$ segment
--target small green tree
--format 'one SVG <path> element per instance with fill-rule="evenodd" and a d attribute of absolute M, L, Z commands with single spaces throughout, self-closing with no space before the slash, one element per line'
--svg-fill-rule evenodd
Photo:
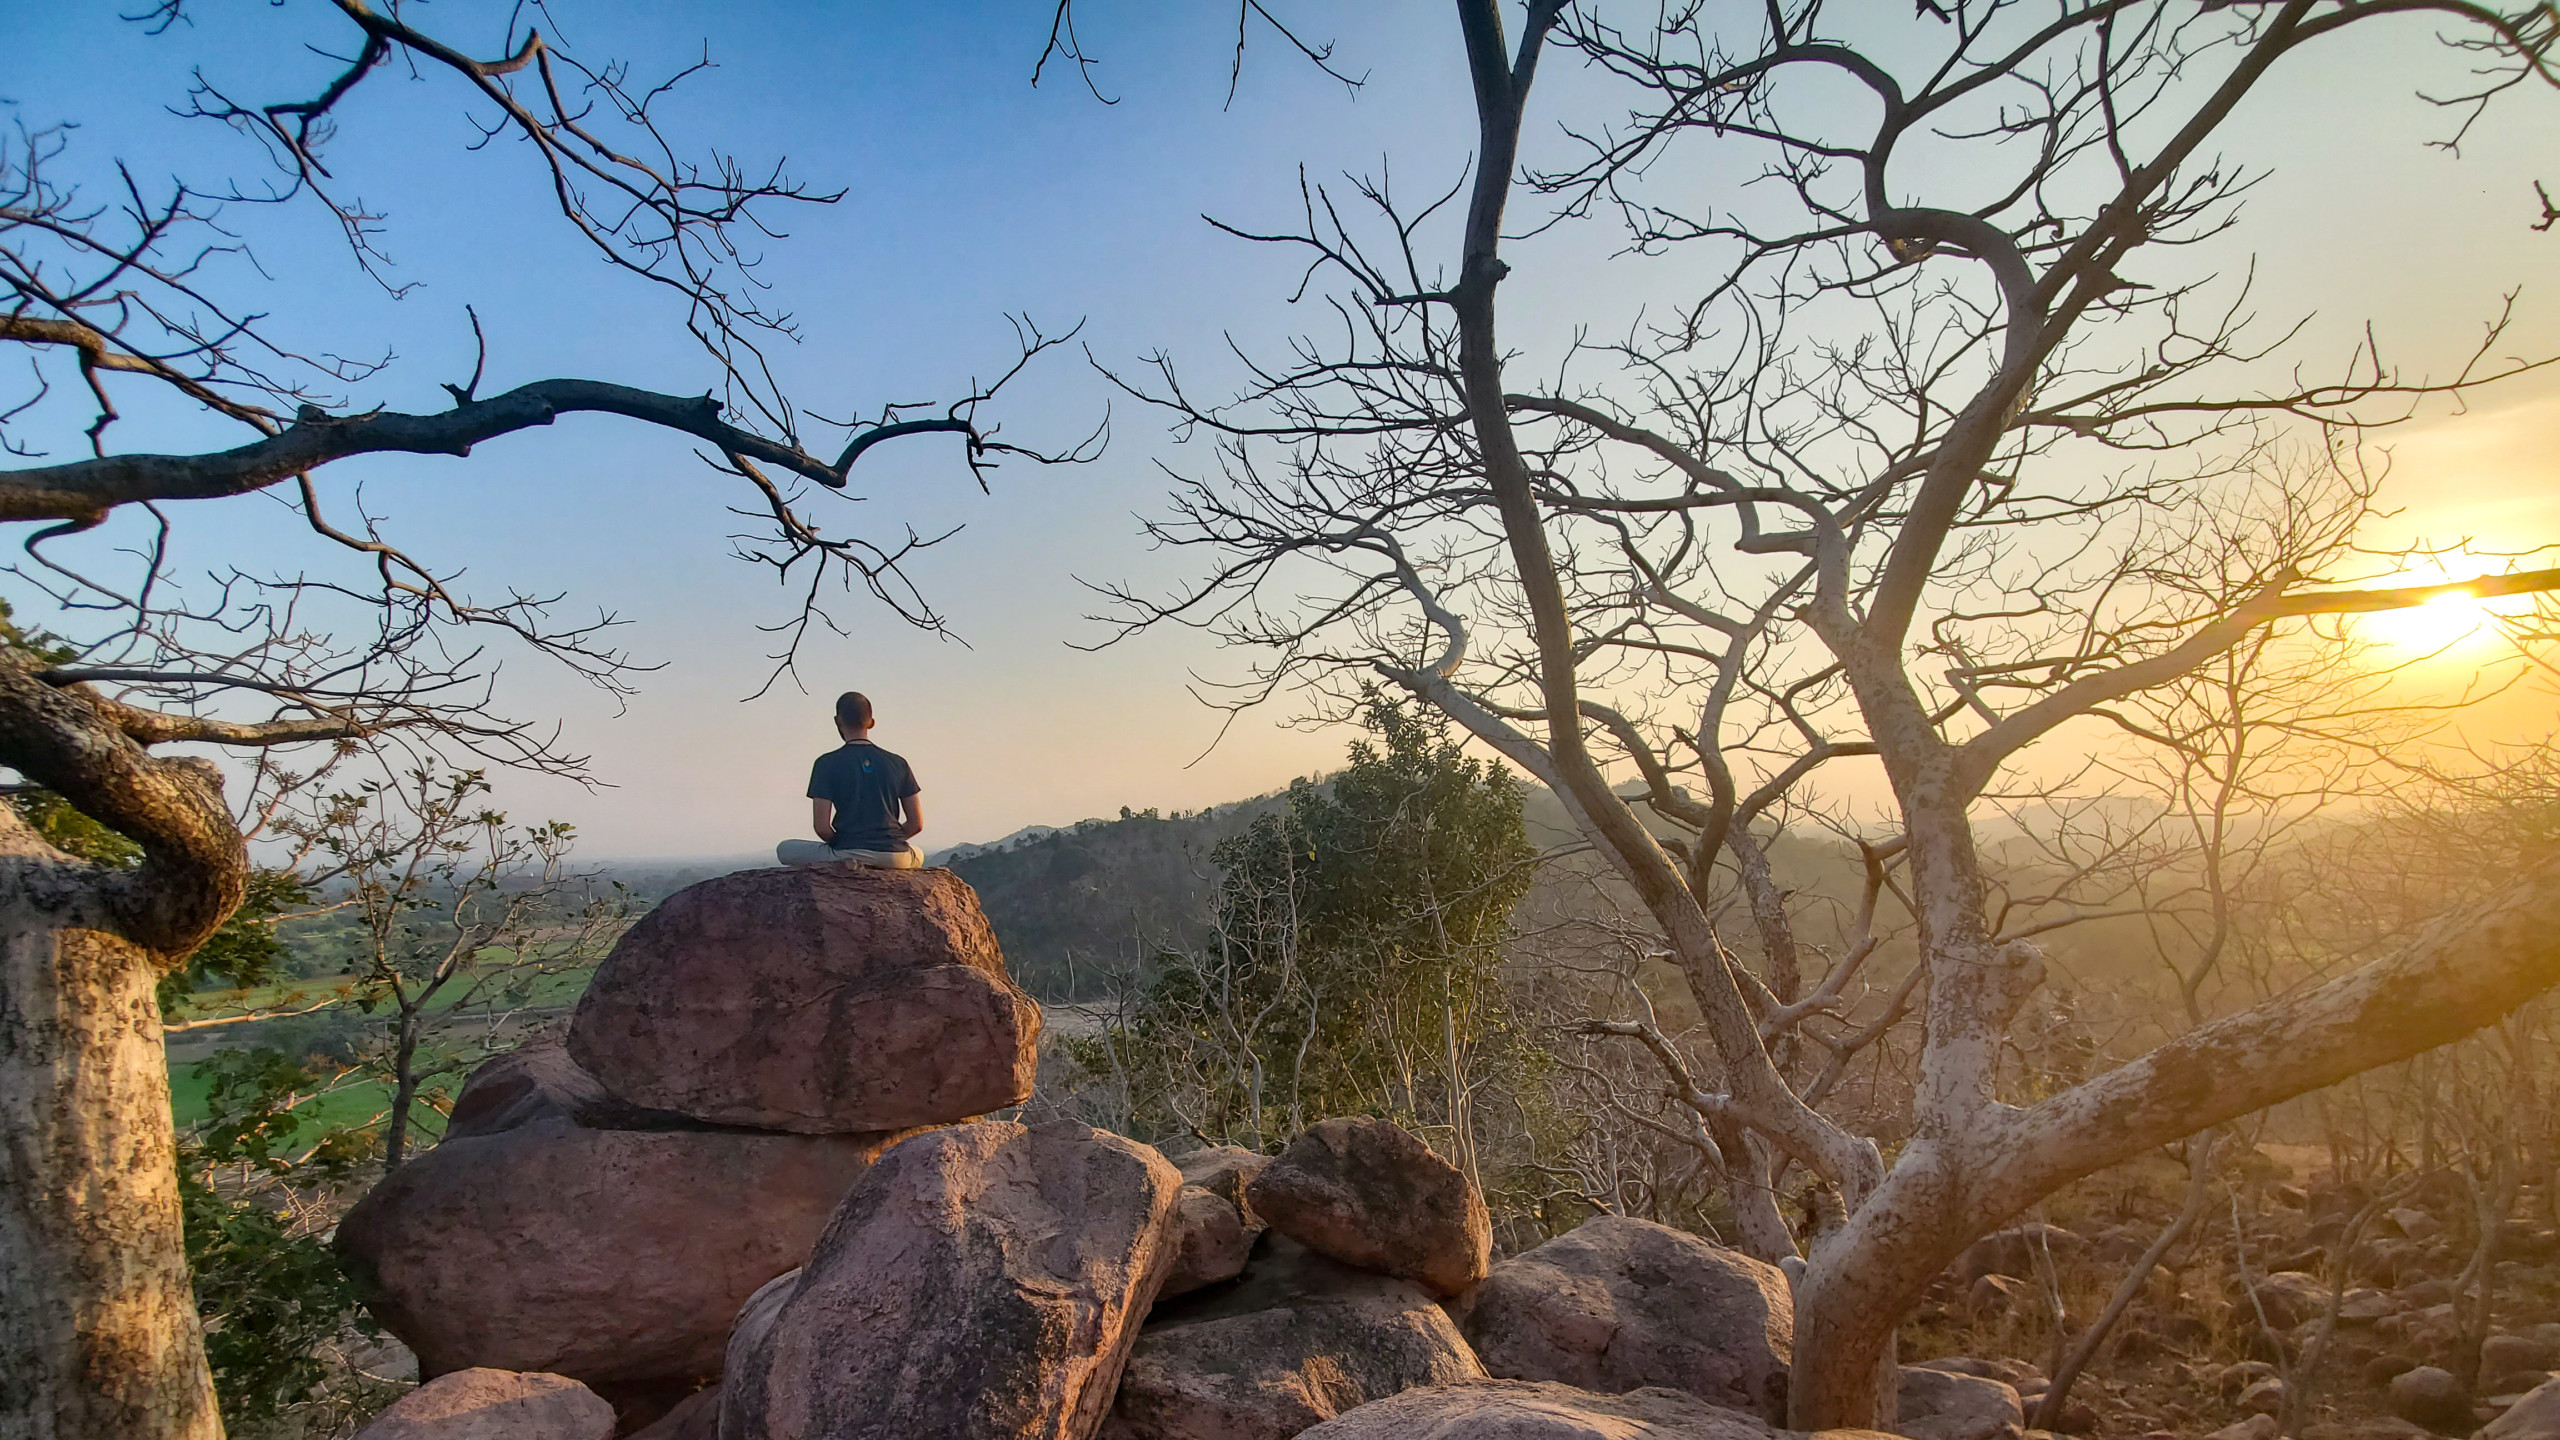
<path fill-rule="evenodd" d="M 1537 858 L 1526 836 L 1520 782 L 1501 766 L 1465 755 L 1446 725 L 1373 693 L 1362 711 L 1370 736 L 1352 744 L 1347 767 L 1323 783 L 1297 782 L 1282 808 L 1218 847 L 1212 856 L 1222 870 L 1213 941 L 1198 953 L 1166 953 L 1120 1023 L 1096 1044 L 1113 1046 L 1132 1083 L 1132 1109 L 1140 1127 L 1262 1148 L 1317 1115 L 1376 1113 L 1447 1133 L 1455 1159 L 1474 1170 L 1473 1098 L 1497 1058 L 1521 1059 L 1500 978 L 1501 946 Z"/>
<path fill-rule="evenodd" d="M 325 1351 L 352 1328 L 368 1336 L 378 1333 L 360 1307 L 358 1292 L 322 1238 L 335 1212 L 329 1198 L 375 1151 L 372 1134 L 363 1126 L 321 1126 L 306 1106 L 331 1080 L 277 1049 L 224 1050 L 205 1063 L 211 1072 L 205 1123 L 180 1139 L 178 1162 L 185 1248 L 224 1424 L 234 1433 L 262 1431 L 310 1400 L 332 1375 Z"/>

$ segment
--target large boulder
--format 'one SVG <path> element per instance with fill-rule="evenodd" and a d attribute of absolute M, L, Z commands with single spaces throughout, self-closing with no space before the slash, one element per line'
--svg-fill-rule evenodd
<path fill-rule="evenodd" d="M 1998 1440 L 2019 1435 L 2024 1425 L 2024 1408 L 2016 1389 L 2003 1381 L 1930 1366 L 1903 1366 L 1899 1372 L 1896 1432 L 1913 1440 Z"/>
<path fill-rule="evenodd" d="M 689 1116 L 634 1105 L 615 1096 L 568 1057 L 562 1038 L 546 1034 L 486 1061 L 471 1073 L 445 1121 L 444 1140 L 500 1133 L 542 1118 L 567 1117 L 587 1128 L 617 1130 L 702 1130 L 705 1125 Z"/>
<path fill-rule="evenodd" d="M 676 1396 L 718 1374 L 732 1316 L 760 1284 L 801 1263 L 845 1193 L 896 1135 L 777 1135 L 709 1129 L 623 1130 L 591 1128 L 573 1113 L 592 1084 L 553 1047 L 534 1047 L 475 1071 L 457 1102 L 455 1132 L 386 1177 L 341 1219 L 334 1244 L 369 1290 L 368 1308 L 415 1352 L 426 1377 L 474 1367 L 566 1375 L 609 1392 L 624 1386 L 672 1387 Z"/>
<path fill-rule="evenodd" d="M 1012 984 L 974 891 L 947 870 L 889 871 L 850 865 L 748 871 L 699 883 L 671 896 L 631 927 L 600 967 L 577 1009 L 569 1034 L 569 1054 L 611 1092 L 631 1104 L 717 1123 L 805 1133 L 867 1132 L 952 1121 L 1016 1105 L 1031 1094 L 1040 1026 L 1039 1007 Z"/>
<path fill-rule="evenodd" d="M 556 1374 L 514 1372 L 488 1368 L 469 1368 L 434 1378 L 394 1403 L 361 1432 L 358 1440 L 609 1440 L 615 1429 L 614 1408 L 580 1383 Z"/>
<path fill-rule="evenodd" d="M 1249 1208 L 1264 1223 L 1316 1250 L 1355 1267 L 1418 1281 L 1445 1296 L 1461 1293 L 1488 1274 L 1491 1248 L 1490 1218 L 1476 1185 L 1412 1134 L 1383 1119 L 1354 1117 L 1323 1120 L 1296 1138 L 1245 1187 Z"/>
<path fill-rule="evenodd" d="M 1633 1218 L 1604 1215 L 1500 1265 L 1468 1297 L 1463 1329 L 1490 1374 L 1506 1378 L 1559 1382 L 1590 1390 L 1616 1393 L 1653 1385 L 1684 1389 L 1712 1403 L 1754 1413 L 1776 1425 L 1785 1422 L 1793 1320 L 1789 1284 L 1780 1269 L 1672 1228 Z"/>
<path fill-rule="evenodd" d="M 2387 1391 L 2392 1411 L 2402 1418 L 2445 1434 L 2461 1433 L 2472 1428 L 2472 1400 L 2456 1376 L 2437 1366 L 2418 1366 L 2391 1378 Z"/>
<path fill-rule="evenodd" d="M 1175 1258 L 1160 1291 L 1159 1299 L 1182 1295 L 1240 1275 L 1262 1227 L 1250 1223 L 1236 1204 L 1204 1188 L 1187 1184 L 1182 1190 L 1174 1228 Z"/>
<path fill-rule="evenodd" d="M 1100 1433 L 1108 1440 L 1283 1440 L 1350 1409 L 1413 1387 L 1484 1378 L 1484 1370 L 1430 1292 L 1413 1282 L 1351 1269 L 1279 1235 L 1265 1237 L 1242 1283 L 1211 1295 L 1160 1303 L 1141 1333 L 1120 1383 L 1113 1412 Z"/>
<path fill-rule="evenodd" d="M 2478 1440 L 2560 1440 L 2560 1379 L 2554 1379 L 2529 1391 L 2479 1432 Z"/>
<path fill-rule="evenodd" d="M 892 1148 L 843 1201 L 788 1293 L 762 1298 L 771 1315 L 742 1314 L 722 1386 L 720 1433 L 727 1440 L 865 1440 L 869 1437 L 968 1436 L 975 1440 L 1088 1440 L 1103 1419 L 1140 1326 L 1173 1259 L 1172 1227 L 1182 1185 L 1179 1173 L 1150 1147 L 1069 1122 L 1029 1128 L 1008 1121 L 930 1131 Z"/>
<path fill-rule="evenodd" d="M 1770 1440 L 1782 1434 L 1743 1413 L 1711 1405 L 1684 1391 L 1652 1387 L 1619 1394 L 1601 1394 L 1551 1382 L 1488 1380 L 1414 1389 L 1361 1407 L 1301 1433 L 1305 1440 Z M 1875 1431 L 1838 1430 L 1815 1433 L 1836 1440 L 1883 1440 Z"/>

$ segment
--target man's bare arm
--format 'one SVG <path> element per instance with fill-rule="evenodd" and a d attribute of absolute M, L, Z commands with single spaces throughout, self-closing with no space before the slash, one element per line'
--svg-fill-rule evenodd
<path fill-rule="evenodd" d="M 812 826 L 817 838 L 823 842 L 832 843 L 835 833 L 833 802 L 823 798 L 812 798 Z"/>
<path fill-rule="evenodd" d="M 924 829 L 920 792 L 906 795 L 903 800 L 905 818 L 901 833 L 910 840 Z"/>

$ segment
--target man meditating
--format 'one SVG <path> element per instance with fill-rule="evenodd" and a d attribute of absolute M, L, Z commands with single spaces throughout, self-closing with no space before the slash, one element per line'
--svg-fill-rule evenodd
<path fill-rule="evenodd" d="M 908 841 L 922 830 L 919 787 L 906 760 L 873 744 L 867 736 L 874 724 L 872 703 L 859 692 L 845 692 L 835 703 L 835 724 L 845 745 L 819 757 L 813 766 L 807 793 L 812 802 L 812 824 L 819 841 L 786 840 L 777 847 L 777 860 L 786 865 L 804 866 L 850 862 L 877 868 L 920 869 L 924 857 Z"/>

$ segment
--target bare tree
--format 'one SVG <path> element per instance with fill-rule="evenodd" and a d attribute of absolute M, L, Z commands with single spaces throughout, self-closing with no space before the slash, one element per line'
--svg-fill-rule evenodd
<path fill-rule="evenodd" d="M 1685 1105 L 1773 1173 L 1800 1167 L 1839 1199 L 1800 1260 L 1784 1225 L 1746 1224 L 1744 1242 L 1800 1266 L 1791 1424 L 1810 1429 L 1890 1420 L 1894 1328 L 1962 1246 L 2078 1176 L 2474 1030 L 2560 979 L 2560 871 L 2544 863 L 2385 958 L 2207 1023 L 2053 1094 L 2015 1098 L 2000 1088 L 2007 1032 L 2043 979 L 2039 907 L 1997 907 L 1974 818 L 1997 793 L 2031 787 L 2106 713 L 2269 633 L 2446 594 L 2521 595 L 2560 588 L 2560 570 L 2512 570 L 2451 585 L 2402 586 L 2354 549 L 2355 502 L 2303 517 L 2251 503 L 2289 466 L 2350 470 L 2370 429 L 2546 362 L 2496 360 L 2504 316 L 2452 376 L 2405 374 L 2368 344 L 2324 382 L 2270 371 L 2294 337 L 2254 331 L 2241 282 L 2180 258 L 2227 227 L 2250 174 L 2217 151 L 2246 145 L 2230 118 L 2265 79 L 2350 29 L 2431 15 L 2475 74 L 2457 123 L 2505 92 L 2554 80 L 2552 14 L 2455 3 L 1931 3 L 1898 18 L 1792 2 L 1752 10 L 1459 0 L 1478 131 L 1471 175 L 1413 206 L 1380 175 L 1340 193 L 1305 184 L 1293 227 L 1233 232 L 1300 253 L 1328 328 L 1250 370 L 1233 400 L 1198 400 L 1168 356 L 1116 379 L 1218 447 L 1154 536 L 1213 553 L 1202 582 L 1167 597 L 1115 589 L 1124 627 L 1197 625 L 1268 656 L 1234 698 L 1251 705 L 1295 685 L 1339 703 L 1360 678 L 1381 677 L 1432 704 L 1554 789 L 1639 902 L 1683 976 L 1713 1069 L 1674 1074 Z M 1765 863 L 1770 829 L 1843 759 L 1873 758 L 1891 788 L 1892 818 L 1866 841 L 1893 864 L 1916 929 L 1921 1042 L 1906 1134 L 1893 1161 L 1810 1099 L 1829 1062 L 1863 1031 L 1838 1003 L 1866 956 L 1808 987 L 1787 886 Z M 1631 289 L 1668 274 L 1684 289 L 1605 344 L 1584 333 L 1544 360 L 1509 350 L 1497 324 L 1529 231 L 1617 220 Z M 1524 162 L 1520 147 L 1540 66 L 1577 58 L 1618 107 L 1613 119 L 1565 119 L 1562 160 Z M 1758 971 L 1721 943 L 1717 897 L 1736 898 Z M 1659 838 L 1612 784 L 1613 767 L 1677 833 Z M 1672 1066 L 1678 1052 L 1639 1021 L 1613 1022 Z M 1523 189 L 1548 209 L 1504 228 Z"/>
<path fill-rule="evenodd" d="M 683 441 L 742 492 L 749 531 L 732 542 L 798 589 L 777 674 L 837 587 L 875 597 L 929 630 L 942 622 L 899 566 L 935 536 L 866 537 L 823 523 L 810 498 L 847 489 L 855 464 L 876 445 L 921 433 L 954 436 L 980 484 L 1001 458 L 1043 458 L 998 439 L 985 406 L 1052 338 L 1024 321 L 1020 356 L 955 400 L 820 420 L 785 395 L 769 353 L 796 332 L 754 271 L 781 208 L 836 200 L 784 174 L 680 143 L 652 114 L 670 87 L 570 55 L 540 1 L 515 8 L 478 53 L 361 0 L 334 0 L 315 22 L 273 11 L 274 52 L 318 55 L 330 71 L 283 98 L 247 97 L 204 75 L 182 109 L 244 137 L 262 174 L 210 183 L 147 180 L 168 168 L 150 157 L 122 157 L 81 180 L 67 127 L 0 135 L 0 339 L 24 362 L 0 412 L 0 521 L 22 527 L 23 557 L 8 569 L 19 614 L 0 662 L 0 761 L 142 847 L 141 864 L 115 869 L 76 861 L 0 812 L 0 1341 L 10 1360 L 0 1430 L 50 1435 L 208 1436 L 219 1431 L 180 1247 L 178 1196 L 153 986 L 231 913 L 251 872 L 242 829 L 273 796 L 224 796 L 216 765 L 154 750 L 188 744 L 241 754 L 285 746 L 392 745 L 575 773 L 549 731 L 493 714 L 481 634 L 524 645 L 613 691 L 629 684 L 633 662 L 611 643 L 612 618 L 562 619 L 555 595 L 465 590 L 456 564 L 405 549 L 329 469 L 349 457 L 393 453 L 467 457 L 481 444 L 582 414 L 621 416 Z M 329 333 L 331 317 L 256 267 L 243 224 L 265 206 L 313 207 L 338 228 L 353 266 L 396 291 L 381 215 L 345 193 L 334 166 L 349 95 L 400 71 L 451 88 L 490 146 L 537 167 L 569 232 L 644 292 L 670 299 L 710 370 L 703 390 L 679 394 L 590 378 L 540 378 L 487 394 L 488 346 L 441 411 L 408 414 L 362 400 L 385 348 L 367 336 Z M 210 576 L 180 576 L 169 559 L 184 503 L 261 496 L 327 560 L 317 573 L 242 554 Z M 129 453 L 115 447 L 123 408 L 138 402 L 192 410 L 241 431 L 237 444 L 190 453 Z M 159 0 L 138 23 L 183 37 L 191 20 L 184 0 Z"/>

